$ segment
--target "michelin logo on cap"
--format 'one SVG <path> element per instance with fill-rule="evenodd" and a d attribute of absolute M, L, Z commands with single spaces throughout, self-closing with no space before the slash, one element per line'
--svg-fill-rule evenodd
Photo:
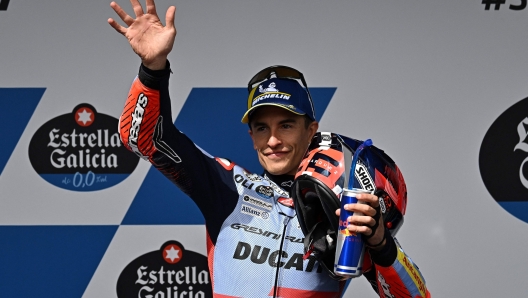
<path fill-rule="evenodd" d="M 274 98 L 276 99 L 280 99 L 289 100 L 291 96 L 291 94 L 281 92 L 276 88 L 276 84 L 275 82 L 271 82 L 266 89 L 261 86 L 263 85 L 259 85 L 259 93 L 265 93 L 258 96 L 253 99 L 252 106 L 254 106 L 259 102 L 262 100 Z"/>
<path fill-rule="evenodd" d="M 259 85 L 259 91 L 260 93 L 271 92 L 279 92 L 279 90 L 275 88 L 277 83 L 273 82 L 271 83 L 270 83 L 268 87 L 264 89 L 263 90 L 262 85 Z"/>

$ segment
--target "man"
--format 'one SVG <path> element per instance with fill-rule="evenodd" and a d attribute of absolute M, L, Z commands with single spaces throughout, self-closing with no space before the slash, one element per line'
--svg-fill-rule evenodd
<path fill-rule="evenodd" d="M 146 0 L 146 14 L 137 0 L 131 0 L 136 19 L 129 16 L 113 1 L 111 6 L 129 28 L 122 27 L 113 19 L 107 20 L 112 27 L 125 36 L 142 61 L 138 77 L 134 81 L 120 120 L 119 128 L 122 140 L 126 147 L 150 162 L 194 200 L 206 219 L 208 260 L 215 297 L 341 297 L 346 282 L 333 279 L 324 271 L 312 255 L 303 257 L 303 235 L 289 196 L 291 181 L 318 127 L 311 100 L 306 91 L 297 81 L 278 77 L 270 78 L 252 88 L 248 101 L 248 110 L 241 121 L 249 124 L 249 132 L 260 162 L 265 171 L 263 176 L 249 173 L 229 160 L 213 157 L 198 147 L 172 124 L 168 83 L 171 70 L 167 57 L 172 48 L 176 33 L 174 25 L 175 6 L 166 11 L 166 27 L 161 23 L 156 12 L 154 0 Z M 357 199 L 367 204 L 351 204 L 345 208 L 365 215 L 350 217 L 349 231 L 368 235 L 368 255 L 365 259 L 365 275 L 380 297 L 424 297 L 429 296 L 420 272 L 385 229 L 382 222 L 378 225 L 374 219 L 379 202 L 375 195 L 362 194 Z M 272 92 L 273 96 L 260 96 Z"/>

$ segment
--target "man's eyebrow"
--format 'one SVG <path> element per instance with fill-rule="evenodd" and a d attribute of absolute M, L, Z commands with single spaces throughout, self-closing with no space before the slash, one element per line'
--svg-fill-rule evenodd
<path fill-rule="evenodd" d="M 285 119 L 279 122 L 279 124 L 294 123 L 296 123 L 297 122 L 295 118 L 289 118 Z"/>
<path fill-rule="evenodd" d="M 280 124 L 295 123 L 298 121 L 294 118 L 286 118 L 288 119 L 281 120 L 279 123 Z M 252 126 L 267 126 L 267 124 L 263 122 L 260 122 L 256 121 L 254 122 L 253 122 Z"/>

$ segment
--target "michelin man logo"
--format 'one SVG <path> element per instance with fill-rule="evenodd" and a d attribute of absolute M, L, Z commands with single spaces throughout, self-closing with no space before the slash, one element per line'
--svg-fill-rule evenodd
<path fill-rule="evenodd" d="M 262 85 L 259 85 L 259 91 L 260 93 L 271 92 L 279 92 L 279 90 L 275 88 L 277 83 L 273 82 L 269 84 L 267 88 L 262 88 Z"/>

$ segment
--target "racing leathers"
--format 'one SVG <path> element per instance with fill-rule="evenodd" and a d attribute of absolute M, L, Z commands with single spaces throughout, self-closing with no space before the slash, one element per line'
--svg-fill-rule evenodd
<path fill-rule="evenodd" d="M 169 62 L 164 70 L 152 71 L 142 65 L 133 83 L 119 122 L 119 129 L 122 141 L 127 148 L 149 162 L 182 190 L 197 204 L 205 219 L 208 262 L 212 282 L 214 297 L 341 297 L 347 282 L 334 280 L 321 267 L 313 255 L 303 255 L 303 236 L 289 192 L 293 177 L 288 175 L 275 176 L 267 173 L 261 176 L 250 172 L 226 159 L 213 157 L 197 146 L 173 125 L 168 87 L 170 72 Z M 395 239 L 387 236 L 387 243 L 381 251 L 366 250 L 364 274 L 380 297 L 429 297 L 424 280 L 417 267 L 403 251 Z"/>

